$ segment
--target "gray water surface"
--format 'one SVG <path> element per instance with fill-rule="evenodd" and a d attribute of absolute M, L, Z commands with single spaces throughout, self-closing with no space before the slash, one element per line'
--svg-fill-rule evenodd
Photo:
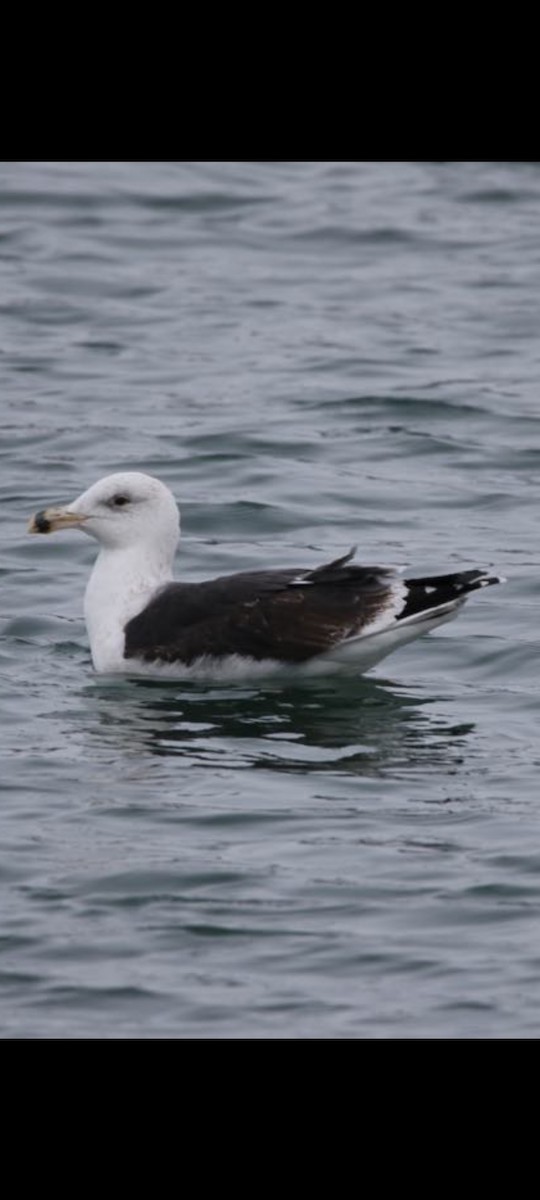
<path fill-rule="evenodd" d="M 1 641 L 0 646 L 0 1035 L 9 1038 L 537 1038 L 540 1034 L 539 560 L 540 372 L 540 166 L 532 163 L 5 163 L 0 166 Z M 415 574 L 491 565 L 509 581 L 474 597 L 457 621 L 389 658 L 363 678 L 224 684 L 99 679 L 91 669 L 81 603 L 95 548 L 76 532 L 40 540 L 25 533 L 34 509 L 73 498 L 100 476 L 123 468 L 154 472 L 171 487 L 181 506 L 183 533 L 176 574 L 190 580 L 261 566 L 313 565 L 357 545 L 359 559 L 407 564 Z"/>

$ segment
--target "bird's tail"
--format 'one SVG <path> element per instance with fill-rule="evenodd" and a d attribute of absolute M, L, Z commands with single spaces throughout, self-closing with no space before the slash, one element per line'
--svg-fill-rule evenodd
<path fill-rule="evenodd" d="M 398 617 L 400 621 L 434 615 L 434 610 L 450 612 L 464 603 L 470 593 L 481 588 L 504 582 L 504 577 L 490 574 L 483 570 L 477 569 L 445 575 L 415 579 L 409 579 L 405 581 L 408 590 L 406 603 Z"/>

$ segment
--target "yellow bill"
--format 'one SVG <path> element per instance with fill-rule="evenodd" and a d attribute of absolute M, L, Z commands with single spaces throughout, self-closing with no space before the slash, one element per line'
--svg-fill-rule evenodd
<path fill-rule="evenodd" d="M 86 520 L 85 516 L 71 511 L 67 508 L 58 507 L 58 508 L 51 507 L 47 509 L 41 510 L 32 516 L 29 522 L 28 531 L 30 533 L 48 534 L 62 529 L 71 528 L 79 526 Z"/>

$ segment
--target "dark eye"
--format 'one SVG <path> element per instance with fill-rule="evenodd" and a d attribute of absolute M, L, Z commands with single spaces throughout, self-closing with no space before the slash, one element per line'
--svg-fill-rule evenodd
<path fill-rule="evenodd" d="M 124 506 L 129 503 L 129 497 L 124 494 L 116 494 L 109 503 L 115 507 L 120 507 Z"/>

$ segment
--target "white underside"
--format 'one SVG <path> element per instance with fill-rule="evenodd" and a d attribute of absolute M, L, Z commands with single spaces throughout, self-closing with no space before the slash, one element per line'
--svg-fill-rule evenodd
<path fill-rule="evenodd" d="M 385 629 L 345 640 L 328 652 L 301 664 L 287 664 L 271 659 L 259 661 L 249 657 L 231 655 L 220 659 L 204 656 L 188 666 L 181 663 L 148 663 L 134 659 L 125 659 L 122 654 L 110 658 L 95 669 L 102 673 L 168 679 L 191 680 L 238 681 L 277 676 L 316 677 L 338 674 L 363 674 L 392 652 L 454 618 L 464 601 L 458 600 L 424 614 L 393 623 Z"/>
<path fill-rule="evenodd" d="M 405 600 L 406 587 L 399 578 L 394 581 L 386 610 L 360 635 L 347 638 L 327 652 L 301 664 L 287 664 L 271 659 L 261 661 L 237 655 L 222 658 L 202 657 L 189 666 L 181 663 L 150 663 L 124 657 L 124 627 L 132 617 L 141 612 L 159 587 L 171 580 L 170 566 L 166 558 L 145 556 L 143 574 L 140 554 L 136 548 L 123 551 L 101 549 L 86 590 L 84 608 L 94 667 L 99 674 L 107 674 L 179 679 L 222 680 L 238 680 L 280 675 L 311 677 L 339 673 L 362 674 L 399 647 L 421 636 L 454 617 L 464 601 L 460 599 L 403 620 L 396 620 Z"/>

